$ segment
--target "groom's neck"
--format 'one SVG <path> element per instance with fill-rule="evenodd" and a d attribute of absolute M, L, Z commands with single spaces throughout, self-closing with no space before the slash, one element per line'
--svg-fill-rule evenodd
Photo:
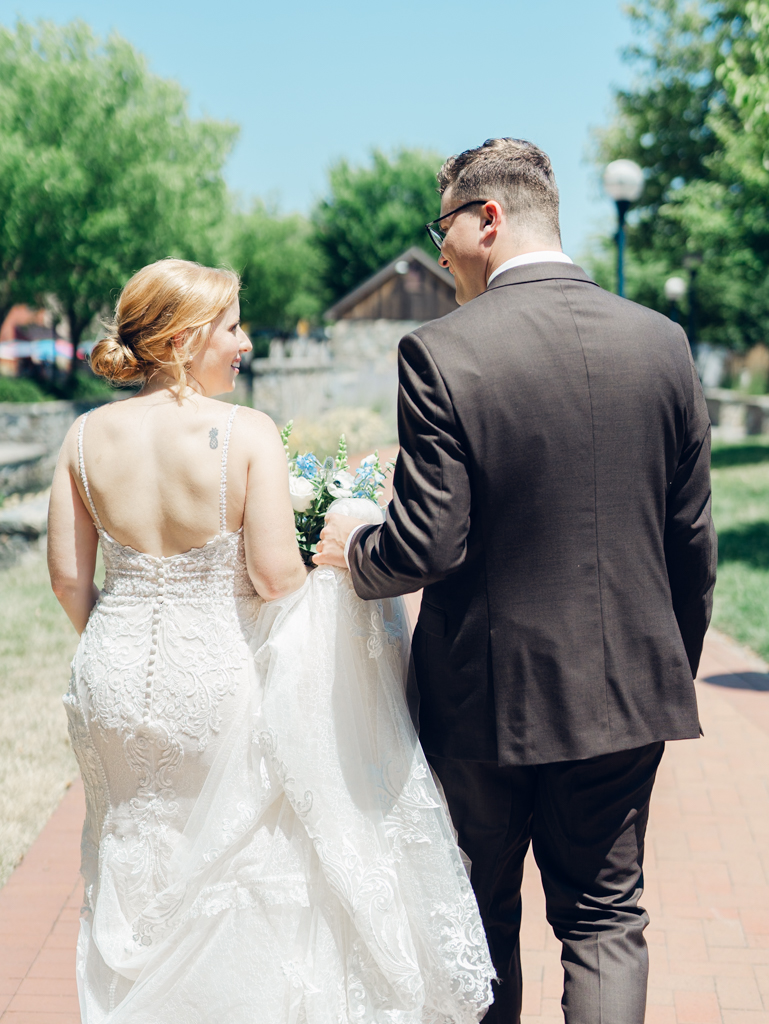
<path fill-rule="evenodd" d="M 499 244 L 494 246 L 489 256 L 486 273 L 486 281 L 496 270 L 510 259 L 530 253 L 546 251 L 562 252 L 561 240 L 550 237 L 527 237 L 522 239 L 512 237 L 507 239 L 499 239 Z"/>

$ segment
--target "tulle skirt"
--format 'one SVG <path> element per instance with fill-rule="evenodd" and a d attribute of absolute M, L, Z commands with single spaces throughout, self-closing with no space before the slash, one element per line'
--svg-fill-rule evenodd
<path fill-rule="evenodd" d="M 443 801 L 417 739 L 404 696 L 407 638 L 402 601 L 364 602 L 356 597 L 347 573 L 325 567 L 311 572 L 305 585 L 290 597 L 262 606 L 250 635 L 246 684 L 238 687 L 205 781 L 168 856 L 162 887 L 145 895 L 140 914 L 127 914 L 125 860 L 111 834 L 100 838 L 97 895 L 81 926 L 77 967 L 83 1021 L 87 1024 L 268 1024 L 470 1024 L 480 1019 L 491 1001 L 492 968 L 477 907 Z"/>

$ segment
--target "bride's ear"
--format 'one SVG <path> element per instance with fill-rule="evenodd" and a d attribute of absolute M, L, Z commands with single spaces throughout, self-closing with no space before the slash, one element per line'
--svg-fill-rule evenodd
<path fill-rule="evenodd" d="M 172 337 L 171 340 L 172 344 L 177 351 L 181 350 L 184 346 L 186 342 L 188 331 L 182 331 Z"/>

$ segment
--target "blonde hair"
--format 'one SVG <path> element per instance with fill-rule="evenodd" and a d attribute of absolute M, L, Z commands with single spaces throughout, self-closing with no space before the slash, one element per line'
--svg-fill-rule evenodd
<path fill-rule="evenodd" d="M 213 322 L 237 297 L 240 285 L 238 276 L 229 270 L 211 268 L 186 260 L 167 258 L 144 267 L 129 280 L 117 301 L 114 318 L 108 326 L 109 333 L 94 346 L 90 360 L 93 371 L 113 383 L 145 382 L 155 372 L 161 369 L 173 376 L 183 391 L 186 386 L 190 361 L 205 345 L 210 335 Z M 184 334 L 182 345 L 176 345 L 173 339 Z"/>

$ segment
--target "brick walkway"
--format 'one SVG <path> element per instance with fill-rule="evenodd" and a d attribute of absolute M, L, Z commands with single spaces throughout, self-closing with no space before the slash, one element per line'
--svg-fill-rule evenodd
<path fill-rule="evenodd" d="M 646 935 L 650 951 L 650 984 L 646 1024 L 769 1024 L 769 678 L 767 667 L 724 638 L 711 633 L 707 641 L 697 688 L 704 739 L 668 744 L 653 796 L 647 844 L 644 903 L 652 919 Z M 525 984 L 523 1024 L 556 1024 L 563 1021 L 560 1006 L 562 980 L 559 946 L 544 920 L 544 898 L 534 862 L 530 857 L 525 875 L 523 936 Z"/>
<path fill-rule="evenodd" d="M 0 1020 L 5 1024 L 76 1024 L 80 1021 L 74 976 L 75 966 L 74 950 L 77 934 L 82 891 L 79 875 L 79 847 L 84 811 L 83 786 L 78 782 L 69 790 L 23 861 L 0 891 Z"/>
<path fill-rule="evenodd" d="M 710 635 L 707 642 L 698 691 L 704 740 L 669 744 L 655 789 L 648 840 L 645 901 L 653 922 L 647 932 L 651 962 L 648 1024 L 769 1024 L 769 678 L 765 666 L 722 637 Z M 74 952 L 81 887 L 77 877 L 79 836 L 83 813 L 82 788 L 74 785 L 0 895 L 0 1021 L 4 1024 L 78 1024 L 74 971 Z M 544 919 L 544 900 L 536 867 L 530 859 L 524 885 L 523 961 L 526 982 L 523 1024 L 554 1024 L 563 1020 L 559 1004 L 562 979 L 558 946 Z"/>

